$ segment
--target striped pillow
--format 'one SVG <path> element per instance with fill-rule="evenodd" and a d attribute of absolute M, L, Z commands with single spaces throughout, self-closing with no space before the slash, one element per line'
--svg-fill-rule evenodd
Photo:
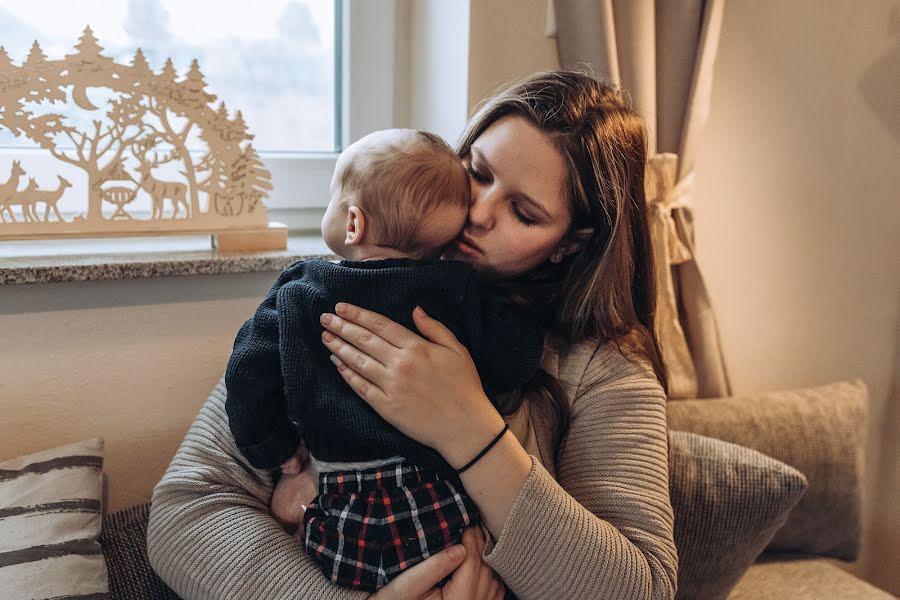
<path fill-rule="evenodd" d="M 4 600 L 30 599 L 37 600 L 55 598 L 109 599 L 107 569 L 98 540 L 102 522 L 102 481 L 103 439 L 94 438 L 0 463 L 0 588 Z"/>

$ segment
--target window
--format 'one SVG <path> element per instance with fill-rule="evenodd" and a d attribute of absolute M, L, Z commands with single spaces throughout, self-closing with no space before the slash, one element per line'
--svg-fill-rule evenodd
<path fill-rule="evenodd" d="M 273 191 L 267 201 L 271 219 L 285 222 L 292 228 L 316 228 L 328 199 L 328 186 L 337 151 L 367 131 L 392 126 L 395 7 L 394 0 L 255 0 L 251 3 L 235 0 L 95 0 L 83 4 L 64 0 L 5 0 L 0 10 L 0 34 L 7 57 L 19 65 L 35 50 L 31 45 L 38 39 L 43 57 L 54 61 L 74 52 L 84 38 L 83 28 L 89 24 L 104 53 L 120 64 L 133 64 L 136 48 L 140 47 L 150 68 L 158 74 L 169 57 L 178 76 L 186 76 L 196 58 L 208 92 L 223 100 L 232 117 L 239 108 L 254 138 L 253 143 L 272 175 Z M 0 171 L 18 156 L 31 162 L 30 176 L 44 169 L 48 185 L 64 168 L 33 142 L 0 128 Z M 88 88 L 82 100 L 99 106 L 114 93 L 100 88 Z M 54 107 L 54 111 L 78 119 L 93 119 L 70 102 L 66 108 Z M 84 174 L 73 173 L 83 192 L 69 194 L 74 212 L 87 184 Z M 65 197 L 59 207 L 66 211 Z"/>

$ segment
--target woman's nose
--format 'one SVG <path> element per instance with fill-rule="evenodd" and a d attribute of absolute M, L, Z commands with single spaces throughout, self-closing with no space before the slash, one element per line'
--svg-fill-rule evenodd
<path fill-rule="evenodd" d="M 477 192 L 473 193 L 468 218 L 470 225 L 482 229 L 490 229 L 494 221 L 494 202 L 490 190 L 486 189 L 482 189 Z"/>

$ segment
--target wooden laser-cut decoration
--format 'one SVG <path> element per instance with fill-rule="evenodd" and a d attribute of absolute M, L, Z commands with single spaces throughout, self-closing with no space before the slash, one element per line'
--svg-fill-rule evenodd
<path fill-rule="evenodd" d="M 26 171 L 23 155 L 7 163 L 0 159 L 0 240 L 179 233 L 214 233 L 220 249 L 274 249 L 286 247 L 286 228 L 269 222 L 263 201 L 272 188 L 271 175 L 250 142 L 253 138 L 239 110 L 231 117 L 225 103 L 209 92 L 196 59 L 183 79 L 179 79 L 170 58 L 157 74 L 152 71 L 139 47 L 129 65 L 123 65 L 104 55 L 90 27 L 86 27 L 73 52 L 58 60 L 47 60 L 36 40 L 21 66 L 15 65 L 0 45 L 0 126 L 16 136 L 25 136 L 58 160 L 86 172 L 88 192 L 83 213 L 66 220 L 56 205 L 72 184 L 59 174 L 57 182 L 38 181 Z M 92 118 L 87 126 L 54 111 L 54 105 L 71 101 L 87 116 L 104 109 L 93 104 L 87 88 L 108 88 L 112 93 L 100 118 Z M 139 198 L 150 201 L 151 211 L 137 212 L 131 207 Z M 189 141 L 206 147 L 192 154 Z"/>

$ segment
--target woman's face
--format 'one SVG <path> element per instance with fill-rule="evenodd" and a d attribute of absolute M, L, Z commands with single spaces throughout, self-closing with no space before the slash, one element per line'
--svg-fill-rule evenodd
<path fill-rule="evenodd" d="M 571 223 L 571 208 L 564 192 L 568 176 L 563 157 L 544 134 L 522 117 L 510 116 L 499 119 L 486 129 L 473 143 L 469 154 L 462 158 L 470 177 L 472 200 L 465 229 L 445 253 L 446 258 L 466 261 L 484 273 L 505 279 L 525 273 L 547 261 L 557 248 L 561 248 Z"/>

